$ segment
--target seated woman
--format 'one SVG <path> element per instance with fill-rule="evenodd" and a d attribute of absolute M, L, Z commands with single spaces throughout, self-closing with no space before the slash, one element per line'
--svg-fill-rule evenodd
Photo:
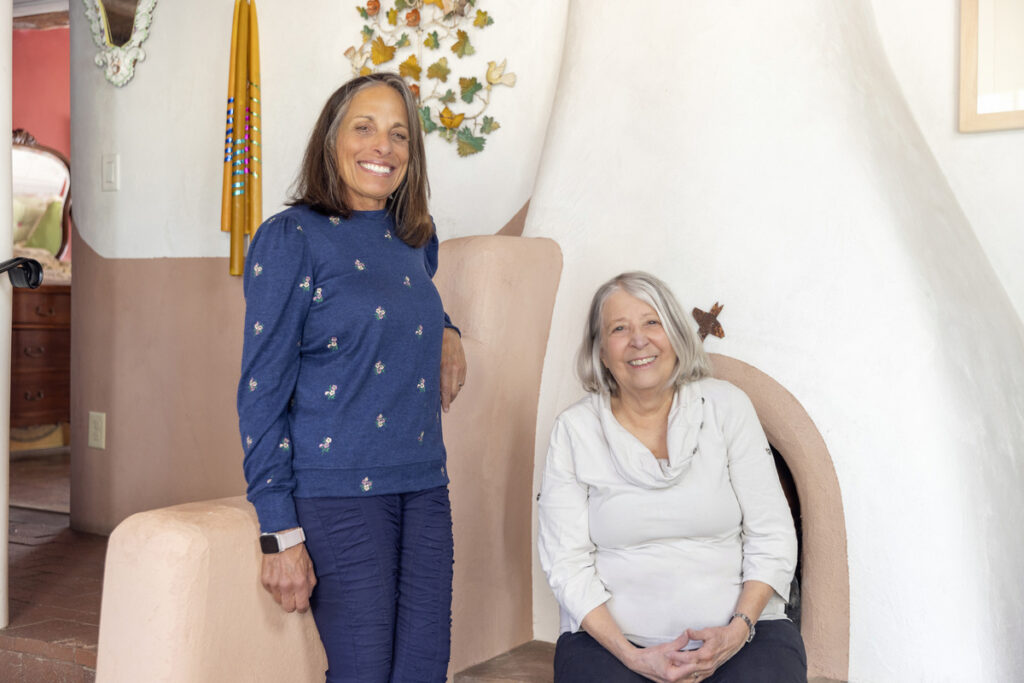
<path fill-rule="evenodd" d="M 594 296 L 577 362 L 578 375 L 589 394 L 558 416 L 550 441 L 539 503 L 539 549 L 541 562 L 561 609 L 561 631 L 555 654 L 555 683 L 641 681 L 806 682 L 806 657 L 800 633 L 783 613 L 796 563 L 797 547 L 792 518 L 780 486 L 769 446 L 748 396 L 729 383 L 711 378 L 709 361 L 666 284 L 645 272 L 623 273 L 601 286 Z"/>

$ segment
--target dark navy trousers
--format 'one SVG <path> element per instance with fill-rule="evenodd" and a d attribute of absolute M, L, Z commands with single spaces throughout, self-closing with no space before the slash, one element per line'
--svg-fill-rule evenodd
<path fill-rule="evenodd" d="M 453 546 L 451 513 L 447 486 L 418 492 L 362 497 L 296 499 L 296 506 L 318 582 L 312 594 L 311 609 L 328 658 L 327 683 L 441 683 L 445 681 L 450 652 Z"/>
<path fill-rule="evenodd" d="M 709 683 L 807 683 L 806 655 L 801 635 L 793 623 L 786 619 L 757 621 L 755 637 L 705 681 Z M 650 680 L 630 670 L 585 631 L 574 633 L 562 633 L 557 642 L 554 665 L 554 683 L 642 683 Z"/>

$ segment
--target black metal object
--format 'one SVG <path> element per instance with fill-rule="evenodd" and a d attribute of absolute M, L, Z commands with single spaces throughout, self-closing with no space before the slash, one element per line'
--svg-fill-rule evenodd
<path fill-rule="evenodd" d="M 37 260 L 23 257 L 15 257 L 0 263 L 0 274 L 7 272 L 14 287 L 35 289 L 41 285 L 43 280 L 43 267 Z"/>

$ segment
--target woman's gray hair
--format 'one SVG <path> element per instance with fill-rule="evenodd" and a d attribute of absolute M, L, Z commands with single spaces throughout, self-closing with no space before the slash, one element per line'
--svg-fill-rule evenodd
<path fill-rule="evenodd" d="M 618 390 L 617 382 L 600 360 L 602 336 L 602 309 L 608 298 L 617 291 L 622 291 L 650 305 L 657 313 L 677 358 L 676 367 L 670 382 L 676 389 L 688 382 L 711 376 L 710 362 L 697 335 L 684 317 L 676 299 L 667 285 L 655 276 L 640 270 L 619 274 L 599 287 L 592 299 L 581 345 L 577 355 L 577 374 L 587 392 L 616 394 Z"/>

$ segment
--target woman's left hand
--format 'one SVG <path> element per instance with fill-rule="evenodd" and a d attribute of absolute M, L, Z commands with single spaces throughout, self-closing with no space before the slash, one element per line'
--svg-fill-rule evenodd
<path fill-rule="evenodd" d="M 688 629 L 686 633 L 690 640 L 703 640 L 702 646 L 695 650 L 671 652 L 665 655 L 676 664 L 693 666 L 692 672 L 683 681 L 703 681 L 711 675 L 742 648 L 748 635 L 748 630 L 744 622 L 735 619 L 729 625 L 721 627 L 711 627 L 698 630 Z"/>
<path fill-rule="evenodd" d="M 447 413 L 451 404 L 459 393 L 465 381 L 467 365 L 460 335 L 453 328 L 445 328 L 442 343 L 440 374 L 441 406 L 443 411 Z"/>

